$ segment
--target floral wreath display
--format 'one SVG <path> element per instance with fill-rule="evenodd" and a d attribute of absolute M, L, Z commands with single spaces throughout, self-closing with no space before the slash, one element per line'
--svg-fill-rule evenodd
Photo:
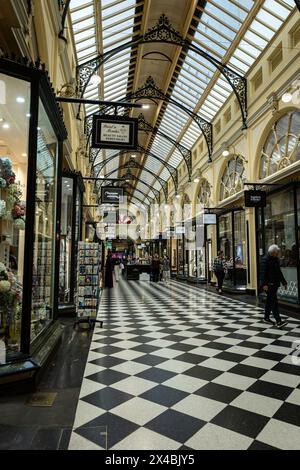
<path fill-rule="evenodd" d="M 15 182 L 16 176 L 12 169 L 12 163 L 9 157 L 0 157 L 0 189 L 4 190 L 6 194 L 6 199 L 0 199 L 0 219 L 13 219 L 14 227 L 21 230 L 25 230 L 25 220 L 26 210 L 25 205 L 21 202 L 22 192 L 19 184 Z"/>
<path fill-rule="evenodd" d="M 21 312 L 22 288 L 11 270 L 7 269 L 5 265 L 0 261 L 0 339 L 4 334 L 4 342 L 11 347 L 18 346 L 18 329 Z"/>

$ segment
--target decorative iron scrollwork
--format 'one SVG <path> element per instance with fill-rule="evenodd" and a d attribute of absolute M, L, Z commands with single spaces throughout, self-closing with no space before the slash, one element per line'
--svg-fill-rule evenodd
<path fill-rule="evenodd" d="M 160 42 L 158 41 L 169 42 L 181 46 L 185 46 L 185 40 L 178 31 L 176 31 L 165 14 L 162 14 L 159 19 L 157 24 L 146 32 L 143 37 L 143 42 Z"/>

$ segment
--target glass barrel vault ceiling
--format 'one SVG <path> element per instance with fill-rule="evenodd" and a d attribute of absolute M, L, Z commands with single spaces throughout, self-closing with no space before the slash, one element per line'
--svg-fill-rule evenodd
<path fill-rule="evenodd" d="M 193 44 L 220 60 L 225 60 L 228 65 L 244 76 L 295 7 L 294 0 L 264 0 L 253 20 L 249 21 L 250 15 L 258 0 L 208 0 L 204 9 L 197 7 L 200 18 L 196 26 L 191 26 L 194 30 L 194 35 L 190 39 Z M 142 5 L 144 1 L 128 0 L 71 0 L 71 13 L 78 63 L 81 64 L 95 57 L 99 52 L 104 53 L 124 44 L 132 39 L 137 6 Z M 215 74 L 216 70 L 212 64 L 191 50 L 186 55 L 171 95 L 173 99 L 196 113 L 210 122 L 228 98 L 232 91 L 231 87 L 223 77 Z M 126 96 L 131 49 L 124 49 L 107 62 L 99 73 L 102 79 L 101 85 L 88 85 L 84 97 L 93 99 L 118 100 Z M 197 124 L 183 111 L 172 104 L 168 104 L 159 127 L 161 131 L 190 149 L 199 137 L 200 130 Z M 166 138 L 156 135 L 149 150 L 175 167 L 181 163 L 182 155 Z M 156 159 L 148 157 L 144 166 L 167 181 L 171 174 L 162 166 L 157 172 L 158 164 Z M 147 172 L 142 170 L 141 179 L 160 191 L 161 185 Z M 120 165 L 117 157 L 108 164 L 107 173 Z M 86 105 L 86 115 L 97 111 L 98 107 L 93 105 Z M 108 152 L 101 152 L 97 159 L 105 158 Z M 249 24 L 248 29 L 243 28 L 243 24 Z M 236 48 L 231 47 L 236 40 Z M 139 183 L 136 188 L 143 189 Z M 162 12 L 156 12 L 158 18 Z"/>

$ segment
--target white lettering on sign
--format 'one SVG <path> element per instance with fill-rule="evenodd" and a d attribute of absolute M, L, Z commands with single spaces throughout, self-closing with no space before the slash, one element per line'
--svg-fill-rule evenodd
<path fill-rule="evenodd" d="M 118 202 L 120 195 L 120 193 L 119 192 L 105 191 L 105 197 L 108 199 L 117 200 Z"/>
<path fill-rule="evenodd" d="M 127 124 L 114 123 L 106 122 L 102 122 L 101 125 L 101 141 L 109 143 L 109 142 L 122 143 L 129 143 L 130 135 L 130 126 Z"/>

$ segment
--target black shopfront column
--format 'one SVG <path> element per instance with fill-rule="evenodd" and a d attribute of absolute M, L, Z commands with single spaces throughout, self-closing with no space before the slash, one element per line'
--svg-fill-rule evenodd
<path fill-rule="evenodd" d="M 77 263 L 78 243 L 82 238 L 82 209 L 84 186 L 83 180 L 80 172 L 64 170 L 62 174 L 61 183 L 61 224 L 59 248 L 59 276 L 57 282 L 58 297 L 59 301 L 58 306 L 59 316 L 76 316 L 75 302 L 77 283 Z"/>

